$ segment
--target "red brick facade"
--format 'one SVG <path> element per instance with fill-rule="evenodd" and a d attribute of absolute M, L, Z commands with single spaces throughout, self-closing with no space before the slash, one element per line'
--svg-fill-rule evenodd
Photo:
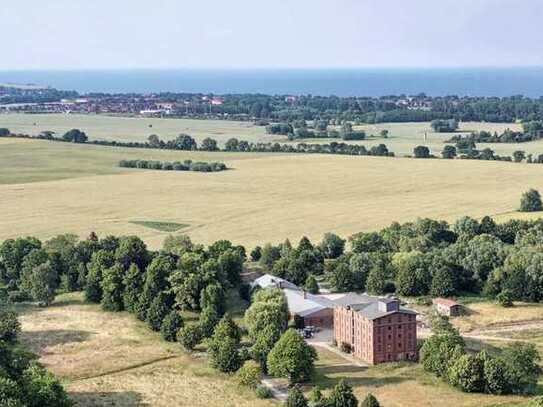
<path fill-rule="evenodd" d="M 303 318 L 304 322 L 304 326 L 311 326 L 328 329 L 332 328 L 334 321 L 334 312 L 331 308 L 327 308 L 304 317 Z"/>
<path fill-rule="evenodd" d="M 417 359 L 417 339 L 416 314 L 400 310 L 372 319 L 366 317 L 360 312 L 348 307 L 337 306 L 334 311 L 334 336 L 339 347 L 343 343 L 349 344 L 353 355 L 371 364 L 376 364 L 385 362 Z"/>

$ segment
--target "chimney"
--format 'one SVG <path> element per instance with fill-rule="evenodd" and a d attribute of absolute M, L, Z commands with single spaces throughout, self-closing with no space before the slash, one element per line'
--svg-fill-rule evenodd
<path fill-rule="evenodd" d="M 282 281 L 279 281 L 278 284 L 278 288 L 282 289 Z"/>
<path fill-rule="evenodd" d="M 307 294 L 305 290 L 303 292 L 303 298 L 306 299 L 307 299 Z"/>

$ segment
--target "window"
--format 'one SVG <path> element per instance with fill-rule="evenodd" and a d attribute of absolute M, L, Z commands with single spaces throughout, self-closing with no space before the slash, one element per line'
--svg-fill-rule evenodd
<path fill-rule="evenodd" d="M 392 336 L 390 335 L 388 335 L 388 339 L 391 340 Z"/>
<path fill-rule="evenodd" d="M 389 332 L 392 328 L 391 326 L 388 326 L 388 327 Z"/>

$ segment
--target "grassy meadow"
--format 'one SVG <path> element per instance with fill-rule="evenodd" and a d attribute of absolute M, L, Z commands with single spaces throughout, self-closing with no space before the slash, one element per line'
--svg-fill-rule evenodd
<path fill-rule="evenodd" d="M 323 348 L 318 348 L 319 359 L 316 363 L 316 378 L 315 383 L 324 388 L 330 388 L 339 382 L 343 378 L 353 385 L 355 394 L 362 401 L 369 391 L 376 396 L 382 406 L 391 407 L 425 407 L 446 405 L 460 407 L 523 406 L 527 399 L 515 396 L 495 396 L 483 394 L 471 394 L 458 391 L 431 374 L 425 372 L 420 364 L 406 363 L 390 363 L 368 367 L 361 367 L 350 364 L 343 358 Z"/>
<path fill-rule="evenodd" d="M 0 239 L 26 235 L 48 238 L 60 233 L 74 233 L 83 237 L 94 231 L 100 234 L 138 234 L 153 248 L 158 248 L 169 231 L 147 226 L 157 222 L 184 225 L 177 233 L 186 233 L 199 242 L 208 243 L 224 238 L 252 247 L 257 244 L 281 241 L 288 237 L 294 242 L 304 235 L 319 240 L 325 232 L 332 231 L 343 236 L 384 227 L 395 221 L 405 222 L 424 217 L 453 221 L 464 215 L 476 217 L 492 214 L 502 217 L 516 217 L 521 193 L 530 188 L 543 189 L 541 166 L 498 162 L 449 160 L 423 160 L 392 158 L 325 155 L 189 152 L 118 148 L 29 140 L 1 139 L 0 145 L 0 210 L 6 215 L 0 228 Z M 167 160 L 210 160 L 223 161 L 232 169 L 218 173 L 177 172 L 119 168 L 118 160 L 136 158 Z"/>
<path fill-rule="evenodd" d="M 84 303 L 82 293 L 60 295 L 51 307 L 45 308 L 30 305 L 18 306 L 23 330 L 21 340 L 40 356 L 40 361 L 63 381 L 70 396 L 78 407 L 112 406 L 121 407 L 151 406 L 156 407 L 182 406 L 229 407 L 266 407 L 274 405 L 271 401 L 257 399 L 253 392 L 238 385 L 232 377 L 218 373 L 210 367 L 200 354 L 190 355 L 182 351 L 179 344 L 171 344 L 162 340 L 159 334 L 151 332 L 146 325 L 127 313 L 106 313 L 99 306 Z"/>
<path fill-rule="evenodd" d="M 120 117 L 100 115 L 65 114 L 1 114 L 0 119 L 0 128 L 5 127 L 16 133 L 36 135 L 45 130 L 53 131 L 60 135 L 73 128 L 78 128 L 86 132 L 90 139 L 134 141 L 146 141 L 149 134 L 156 134 L 163 139 L 172 139 L 180 133 L 190 134 L 199 142 L 208 137 L 215 138 L 222 146 L 229 138 L 234 137 L 252 142 L 289 142 L 285 136 L 274 136 L 266 134 L 264 126 L 256 126 L 251 122 L 243 122 L 222 120 L 174 119 L 128 117 Z M 358 130 L 364 130 L 370 139 L 362 141 L 351 141 L 347 143 L 362 144 L 369 147 L 383 142 L 397 155 L 410 155 L 416 145 L 427 145 L 435 155 L 440 155 L 445 141 L 455 134 L 465 134 L 482 130 L 501 133 L 506 129 L 521 130 L 520 124 L 510 123 L 488 123 L 470 122 L 460 123 L 457 133 L 434 133 L 431 129 L 429 121 L 420 123 L 384 123 L 372 125 L 367 124 L 354 127 Z M 534 142 L 510 144 L 477 144 L 480 149 L 488 147 L 501 155 L 510 155 L 516 150 L 524 150 L 528 153 L 543 154 L 543 139 Z M 323 143 L 342 140 L 334 139 L 306 139 L 292 142 Z M 388 139 L 384 139 L 378 135 L 383 128 L 389 131 Z"/>
<path fill-rule="evenodd" d="M 257 399 L 251 391 L 238 385 L 232 377 L 218 373 L 210 368 L 200 345 L 192 355 L 182 351 L 180 345 L 164 342 L 157 333 L 151 332 L 146 325 L 127 313 L 111 313 L 103 311 L 99 305 L 85 303 L 81 292 L 59 295 L 52 306 L 44 308 L 26 304 L 17 306 L 23 328 L 22 341 L 40 356 L 40 361 L 60 378 L 79 407 L 104 406 L 130 407 L 141 406 L 204 406 L 208 407 L 231 406 L 249 406 L 262 407 L 278 405 L 271 401 Z M 328 391 L 343 378 L 353 385 L 356 396 L 361 400 L 369 392 L 375 394 L 384 407 L 427 407 L 440 405 L 444 399 L 451 406 L 466 407 L 524 406 L 528 399 L 521 397 L 462 393 L 424 371 L 420 365 L 408 363 L 394 363 L 369 367 L 360 367 L 323 348 L 317 348 L 319 357 L 313 382 Z M 510 335 L 540 341 L 541 332 L 525 332 Z M 239 322 L 245 306 L 233 307 L 235 319 Z M 183 315 L 186 322 L 190 323 L 192 315 Z M 478 343 L 478 347 L 493 347 L 489 344 Z M 496 344 L 502 346 L 507 343 L 502 341 Z"/>
<path fill-rule="evenodd" d="M 149 135 L 156 134 L 166 140 L 175 138 L 178 134 L 183 133 L 189 134 L 199 141 L 207 137 L 212 137 L 222 144 L 232 137 L 255 142 L 265 142 L 275 138 L 267 135 L 263 126 L 256 126 L 251 122 L 245 122 L 221 120 L 171 119 L 109 116 L 102 115 L 64 114 L 1 114 L 0 119 L 0 128 L 4 127 L 8 128 L 14 133 L 36 135 L 45 130 L 53 131 L 60 135 L 75 127 L 87 133 L 90 139 L 103 140 L 146 141 Z"/>

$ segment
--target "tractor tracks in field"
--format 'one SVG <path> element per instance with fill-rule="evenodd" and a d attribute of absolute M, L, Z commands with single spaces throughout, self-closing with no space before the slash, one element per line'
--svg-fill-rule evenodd
<path fill-rule="evenodd" d="M 94 379 L 108 376 L 126 372 L 155 364 L 165 361 L 183 357 L 176 355 L 170 355 L 172 356 L 167 356 L 148 361 L 133 365 L 100 373 L 95 375 L 79 377 L 69 380 L 72 382 L 76 382 Z"/>

